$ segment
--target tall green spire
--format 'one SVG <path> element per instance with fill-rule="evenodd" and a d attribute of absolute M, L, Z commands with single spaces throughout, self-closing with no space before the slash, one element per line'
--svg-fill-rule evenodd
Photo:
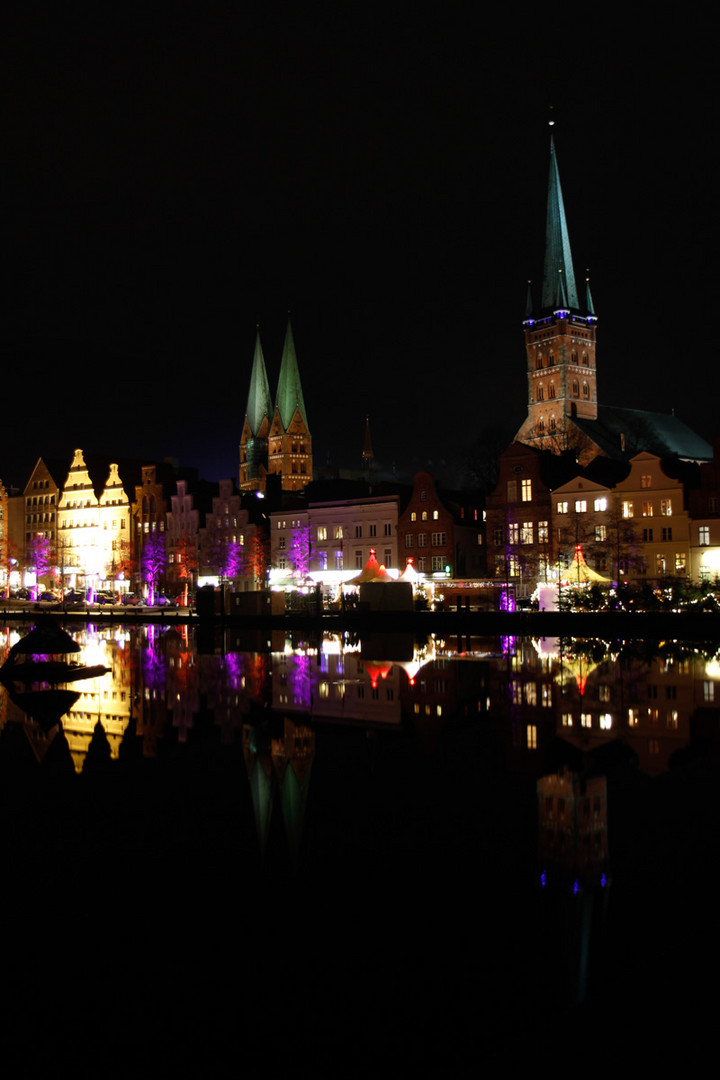
<path fill-rule="evenodd" d="M 542 298 L 542 308 L 556 310 L 561 307 L 579 311 L 579 306 L 563 199 L 555 150 L 554 141 L 551 135 L 551 148 L 546 227 L 546 240 Z"/>
<path fill-rule="evenodd" d="M 289 319 L 283 350 L 276 399 L 276 407 L 279 411 L 283 428 L 287 430 L 298 407 L 302 418 L 309 431 L 294 342 L 290 320 Z"/>
<path fill-rule="evenodd" d="M 265 417 L 272 418 L 272 401 L 262 348 L 258 329 L 256 340 L 246 412 L 249 425 L 253 436 L 257 435 Z"/>

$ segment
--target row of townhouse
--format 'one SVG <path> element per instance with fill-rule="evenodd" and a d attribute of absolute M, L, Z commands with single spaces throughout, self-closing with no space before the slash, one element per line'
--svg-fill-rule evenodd
<path fill-rule="evenodd" d="M 487 500 L 488 573 L 492 576 L 513 581 L 521 595 L 531 593 L 537 583 L 552 580 L 559 566 L 571 566 L 578 544 L 590 568 L 613 580 L 655 584 L 674 579 L 713 581 L 720 573 L 720 439 L 712 463 L 687 462 L 642 451 L 623 464 L 598 457 L 581 471 L 571 455 L 557 455 L 515 442 L 501 457 L 499 484 Z"/>
<path fill-rule="evenodd" d="M 485 571 L 484 525 L 482 508 L 477 499 L 438 491 L 433 479 L 426 471 L 416 475 L 412 486 L 376 494 L 366 493 L 344 498 L 314 498 L 315 494 L 332 493 L 332 485 L 309 485 L 306 499 L 270 513 L 270 560 L 277 579 L 291 575 L 302 578 L 309 574 L 328 583 L 344 580 L 364 567 L 372 553 L 388 570 L 402 572 L 410 559 L 419 573 L 447 577 L 481 577 Z"/>
<path fill-rule="evenodd" d="M 162 588 L 174 593 L 206 581 L 230 581 L 235 589 L 253 589 L 261 584 L 265 567 L 263 513 L 255 496 L 241 497 L 231 479 L 212 484 L 198 479 L 196 470 L 179 470 L 168 463 L 145 464 L 135 461 L 112 462 L 105 458 L 86 456 L 77 448 L 70 462 L 39 458 L 23 491 L 11 496 L 0 490 L 0 587 L 4 590 L 33 584 L 47 589 L 106 590 L 115 593 Z"/>

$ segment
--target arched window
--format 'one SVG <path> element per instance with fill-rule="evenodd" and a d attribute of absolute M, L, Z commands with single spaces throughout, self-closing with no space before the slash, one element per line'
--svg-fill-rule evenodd
<path fill-rule="evenodd" d="M 576 351 L 571 352 L 571 363 L 575 365 L 577 365 L 578 361 L 578 355 Z"/>
<path fill-rule="evenodd" d="M 576 379 L 572 379 L 572 397 L 579 397 L 579 381 Z"/>
<path fill-rule="evenodd" d="M 541 370 L 543 366 L 543 359 L 542 355 L 538 354 L 536 358 L 536 370 Z"/>
<path fill-rule="evenodd" d="M 550 353 L 548 357 L 548 365 L 546 366 L 554 366 L 554 357 L 552 353 Z"/>
<path fill-rule="evenodd" d="M 555 399 L 556 395 L 555 384 L 551 381 L 548 388 L 548 399 Z"/>
<path fill-rule="evenodd" d="M 537 431 L 538 435 L 543 435 L 545 432 L 545 420 L 541 417 L 538 422 L 537 427 Z"/>
<path fill-rule="evenodd" d="M 536 391 L 536 401 L 544 401 L 544 389 L 542 384 L 538 384 Z"/>
<path fill-rule="evenodd" d="M 587 381 L 583 381 L 582 388 L 582 395 L 584 399 L 589 399 L 589 386 Z"/>
<path fill-rule="evenodd" d="M 553 415 L 550 419 L 549 424 L 550 432 L 554 433 L 556 430 L 556 420 L 554 416 Z"/>

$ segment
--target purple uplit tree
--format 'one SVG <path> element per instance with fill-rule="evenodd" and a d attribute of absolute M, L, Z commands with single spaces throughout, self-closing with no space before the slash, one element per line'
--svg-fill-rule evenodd
<path fill-rule="evenodd" d="M 148 535 L 143 548 L 141 564 L 143 581 L 148 584 L 148 600 L 150 607 L 154 605 L 158 584 L 165 571 L 167 560 L 165 533 L 153 532 Z"/>
<path fill-rule="evenodd" d="M 310 560 L 310 531 L 309 526 L 298 526 L 292 529 L 290 537 L 290 545 L 288 553 L 288 561 L 291 569 L 302 581 L 306 578 L 309 570 Z"/>
<path fill-rule="evenodd" d="M 218 534 L 214 540 L 212 558 L 218 569 L 218 574 L 221 582 L 234 580 L 242 575 L 244 566 L 244 558 L 243 547 L 236 538 Z"/>
<path fill-rule="evenodd" d="M 35 534 L 29 542 L 27 554 L 28 568 L 35 570 L 36 582 L 33 592 L 33 599 L 37 600 L 40 580 L 49 573 L 52 565 L 52 546 L 50 540 L 41 534 Z"/>

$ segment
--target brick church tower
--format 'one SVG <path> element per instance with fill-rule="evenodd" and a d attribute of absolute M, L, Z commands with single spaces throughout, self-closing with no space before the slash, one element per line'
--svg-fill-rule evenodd
<path fill-rule="evenodd" d="M 530 284 L 524 325 L 528 379 L 528 416 L 516 436 L 516 441 L 559 452 L 574 445 L 581 436 L 574 424 L 574 419 L 596 421 L 598 414 L 596 353 L 596 321 L 589 285 L 586 280 L 584 304 L 580 304 L 576 284 L 554 142 L 551 136 L 544 270 L 540 309 L 534 308 Z"/>
<path fill-rule="evenodd" d="M 309 430 L 291 324 L 288 320 L 274 410 L 271 404 L 269 385 L 259 334 L 257 336 L 245 419 L 241 436 L 239 482 L 241 490 L 265 491 L 267 474 L 280 474 L 282 491 L 302 490 L 312 479 L 312 439 Z"/>

